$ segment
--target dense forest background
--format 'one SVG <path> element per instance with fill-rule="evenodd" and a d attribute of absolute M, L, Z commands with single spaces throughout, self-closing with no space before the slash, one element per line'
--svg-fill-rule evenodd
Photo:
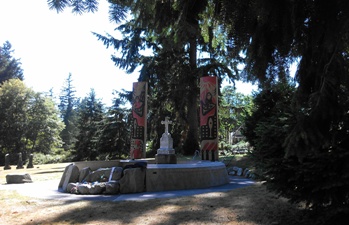
<path fill-rule="evenodd" d="M 130 145 L 130 120 L 131 92 L 114 93 L 113 104 L 109 106 L 104 105 L 92 88 L 87 96 L 81 99 L 75 96 L 75 88 L 72 74 L 68 75 L 62 88 L 60 96 L 53 96 L 49 89 L 47 93 L 38 93 L 27 87 L 23 81 L 24 77 L 20 61 L 12 56 L 13 50 L 10 42 L 6 42 L 0 49 L 1 64 L 0 71 L 1 82 L 0 87 L 0 148 L 0 161 L 3 166 L 5 154 L 10 154 L 12 163 L 16 163 L 18 159 L 18 153 L 22 153 L 24 160 L 27 160 L 29 154 L 34 153 L 34 160 L 35 164 L 72 161 L 124 159 L 129 157 Z M 220 129 L 222 146 L 229 149 L 229 134 L 242 125 L 245 114 L 243 110 L 251 111 L 252 103 L 252 97 L 237 93 L 232 86 L 228 86 L 223 89 L 221 109 L 221 117 L 222 125 Z M 163 125 L 156 131 L 152 125 L 148 130 L 149 139 L 147 151 L 147 157 L 154 157 L 159 145 L 157 138 L 161 136 L 164 131 Z M 171 132 L 175 140 L 174 146 L 179 154 L 182 150 L 180 142 L 181 136 L 180 127 L 175 122 Z M 168 109 L 157 118 L 153 116 L 149 124 L 156 123 L 160 124 L 164 117 L 173 113 Z M 148 114 L 153 114 L 158 108 L 150 108 Z M 239 114 L 233 113 L 238 109 Z M 154 102 L 153 98 L 149 100 Z"/>

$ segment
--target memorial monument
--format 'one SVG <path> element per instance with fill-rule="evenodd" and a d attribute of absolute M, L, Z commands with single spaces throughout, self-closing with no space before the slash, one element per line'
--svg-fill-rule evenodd
<path fill-rule="evenodd" d="M 160 123 L 165 125 L 165 131 L 162 135 L 161 139 L 160 140 L 160 147 L 157 151 L 155 158 L 157 164 L 175 164 L 177 163 L 177 159 L 175 154 L 175 150 L 173 148 L 173 140 L 170 133 L 169 132 L 169 124 L 172 124 L 172 121 L 169 120 L 169 117 L 165 117 L 165 121 L 160 121 L 162 122 Z"/>
<path fill-rule="evenodd" d="M 68 192 L 78 194 L 97 194 L 97 190 L 106 190 L 101 192 L 107 194 L 129 193 L 165 191 L 182 190 L 203 188 L 207 188 L 226 184 L 230 182 L 227 170 L 225 164 L 217 161 L 218 147 L 217 143 L 218 137 L 218 129 L 217 108 L 218 104 L 217 85 L 216 80 L 211 81 L 211 77 L 207 77 L 201 84 L 202 91 L 200 95 L 201 99 L 201 115 L 203 118 L 200 122 L 202 138 L 201 141 L 202 151 L 196 150 L 192 161 L 179 160 L 177 164 L 177 159 L 173 145 L 173 139 L 169 131 L 169 125 L 172 123 L 167 116 L 161 124 L 165 125 L 165 131 L 160 139 L 160 146 L 154 159 L 145 158 L 145 152 L 147 116 L 147 82 L 134 82 L 132 111 L 133 121 L 131 141 L 130 156 L 131 160 L 87 161 L 74 162 L 66 167 L 59 184 L 58 189 Z M 195 160 L 201 156 L 203 160 Z"/>

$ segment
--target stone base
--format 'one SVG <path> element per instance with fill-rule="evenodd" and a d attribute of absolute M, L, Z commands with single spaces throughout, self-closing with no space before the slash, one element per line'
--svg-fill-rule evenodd
<path fill-rule="evenodd" d="M 161 148 L 157 150 L 157 154 L 175 154 L 175 150 L 172 148 Z"/>
<path fill-rule="evenodd" d="M 124 176 L 119 180 L 120 188 L 120 193 L 124 194 L 129 193 L 135 193 L 144 192 L 145 190 L 146 169 L 140 168 L 129 168 L 124 170 Z"/>
<path fill-rule="evenodd" d="M 177 163 L 177 159 L 175 154 L 156 154 L 155 158 L 156 164 L 175 164 Z"/>
<path fill-rule="evenodd" d="M 174 190 L 182 190 L 193 189 L 206 188 L 223 185 L 229 183 L 229 177 L 224 163 L 220 162 L 199 161 L 197 162 L 188 163 L 168 164 L 148 164 L 146 175 L 146 188 L 147 192 L 167 191 Z"/>

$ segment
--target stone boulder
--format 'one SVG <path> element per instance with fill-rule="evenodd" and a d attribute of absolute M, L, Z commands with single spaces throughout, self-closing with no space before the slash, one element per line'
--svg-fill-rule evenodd
<path fill-rule="evenodd" d="M 234 167 L 228 169 L 228 173 L 229 175 L 233 175 L 242 176 L 243 174 L 243 169 L 239 167 L 234 166 Z"/>
<path fill-rule="evenodd" d="M 80 171 L 78 181 L 81 183 L 83 183 L 88 175 L 93 171 L 89 168 L 91 167 L 86 167 L 81 170 Z"/>
<path fill-rule="evenodd" d="M 86 195 L 91 194 L 108 194 L 129 193 L 136 193 L 145 191 L 146 164 L 142 163 L 130 165 L 124 167 L 100 168 L 96 171 L 92 171 L 90 167 L 86 167 L 81 170 L 73 163 L 66 167 L 61 179 L 60 183 L 58 188 L 66 192 L 74 194 L 82 194 Z"/>
<path fill-rule="evenodd" d="M 89 189 L 89 193 L 92 194 L 101 194 L 105 192 L 106 188 L 106 184 L 104 183 L 94 183 L 96 184 L 92 184 Z"/>
<path fill-rule="evenodd" d="M 78 183 L 69 183 L 67 186 L 67 192 L 69 192 L 73 194 L 77 194 L 78 192 L 78 188 L 77 190 Z"/>
<path fill-rule="evenodd" d="M 123 168 L 121 167 L 113 167 L 112 169 L 112 173 L 110 178 L 109 181 L 117 181 L 121 179 L 123 174 Z"/>
<path fill-rule="evenodd" d="M 90 194 L 90 190 L 91 186 L 90 184 L 78 184 L 77 189 L 79 194 L 86 194 L 84 195 Z"/>
<path fill-rule="evenodd" d="M 68 186 L 67 191 L 73 194 L 77 194 L 88 195 L 92 194 L 93 195 L 97 194 L 101 194 L 105 193 L 106 189 L 106 183 L 69 183 Z"/>
<path fill-rule="evenodd" d="M 97 170 L 90 173 L 85 179 L 86 182 L 92 182 L 90 183 L 97 182 L 105 182 L 107 181 L 111 171 L 111 169 L 107 168 L 101 168 Z"/>
<path fill-rule="evenodd" d="M 242 176 L 243 172 L 243 169 L 241 168 L 240 167 L 237 171 L 237 175 L 240 176 Z"/>
<path fill-rule="evenodd" d="M 78 182 L 79 177 L 80 173 L 79 174 L 79 169 L 76 165 L 72 164 L 71 164 L 66 167 L 64 172 L 62 176 L 59 184 L 58 189 L 62 188 L 64 192 L 70 192 L 70 190 L 67 190 L 67 187 L 69 183 L 74 183 Z"/>
<path fill-rule="evenodd" d="M 109 195 L 118 194 L 120 190 L 120 186 L 119 181 L 109 181 L 111 182 L 107 182 L 106 185 L 106 189 L 105 194 L 111 194 Z"/>
<path fill-rule="evenodd" d="M 146 169 L 144 168 L 128 168 L 123 171 L 124 175 L 123 176 L 119 181 L 120 185 L 120 193 L 136 193 L 143 192 L 145 189 L 145 179 Z"/>
<path fill-rule="evenodd" d="M 7 184 L 13 184 L 28 183 L 32 183 L 32 180 L 29 174 L 9 174 L 7 175 L 6 176 L 6 180 Z"/>
<path fill-rule="evenodd" d="M 88 175 L 86 177 L 84 181 L 93 183 L 94 182 L 106 182 L 112 180 L 117 180 L 121 179 L 123 169 L 121 168 L 123 167 L 115 167 L 111 168 L 101 168 L 97 170 L 92 172 Z"/>

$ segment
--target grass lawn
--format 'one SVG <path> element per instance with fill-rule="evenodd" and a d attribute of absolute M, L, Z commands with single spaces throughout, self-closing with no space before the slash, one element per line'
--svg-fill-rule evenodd
<path fill-rule="evenodd" d="M 257 225 L 303 225 L 311 223 L 308 218 L 305 210 L 301 207 L 289 204 L 286 200 L 268 192 L 260 182 L 254 185 L 225 192 L 217 192 L 185 197 L 166 199 L 156 199 L 137 202 L 133 201 L 114 202 L 96 201 L 71 201 L 34 199 L 26 196 L 22 196 L 13 190 L 0 190 L 0 224 L 104 224 L 219 224 Z M 6 185 L 6 174 L 13 173 L 29 173 L 34 182 L 38 182 L 50 180 L 59 180 L 67 163 L 60 164 L 34 165 L 35 168 L 16 170 L 14 165 L 11 170 L 0 169 L 0 185 Z"/>

